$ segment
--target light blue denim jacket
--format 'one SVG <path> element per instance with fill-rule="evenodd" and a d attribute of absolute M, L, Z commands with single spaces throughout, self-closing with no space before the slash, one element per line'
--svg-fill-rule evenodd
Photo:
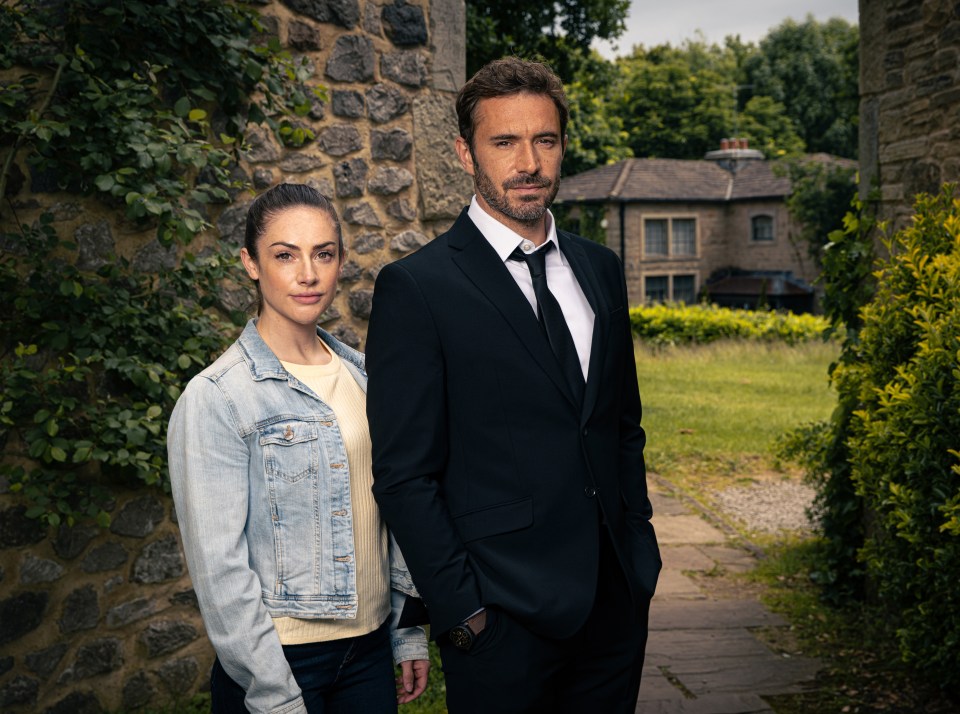
<path fill-rule="evenodd" d="M 356 617 L 358 607 L 349 470 L 346 451 L 335 414 L 313 391 L 286 371 L 260 336 L 252 319 L 234 344 L 190 382 L 175 406 L 168 429 L 168 452 L 172 489 L 187 562 L 208 634 L 226 672 L 247 692 L 245 703 L 252 712 L 305 713 L 303 699 L 284 656 L 271 617 L 350 619 Z M 393 651 L 395 661 L 427 658 L 426 636 L 421 628 L 395 628 L 406 595 L 418 596 L 402 557 L 391 535 L 390 558 Z M 364 356 L 318 328 L 319 337 L 338 355 L 365 391 Z"/>

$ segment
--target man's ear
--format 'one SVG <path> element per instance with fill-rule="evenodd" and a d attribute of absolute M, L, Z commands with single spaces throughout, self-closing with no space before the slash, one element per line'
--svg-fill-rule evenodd
<path fill-rule="evenodd" d="M 475 174 L 474 163 L 473 157 L 468 142 L 461 136 L 457 136 L 455 144 L 455 148 L 460 162 L 465 172 L 472 176 Z"/>

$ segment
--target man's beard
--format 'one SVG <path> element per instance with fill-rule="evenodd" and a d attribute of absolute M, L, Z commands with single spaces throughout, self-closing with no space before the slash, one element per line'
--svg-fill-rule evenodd
<path fill-rule="evenodd" d="M 474 179 L 476 191 L 491 208 L 520 223 L 535 223 L 541 219 L 551 205 L 559 189 L 559 176 L 555 182 L 542 175 L 521 175 L 504 182 L 501 192 L 474 159 Z M 510 204 L 506 190 L 524 186 L 551 187 L 548 195 L 544 198 L 535 196 L 516 204 Z"/>

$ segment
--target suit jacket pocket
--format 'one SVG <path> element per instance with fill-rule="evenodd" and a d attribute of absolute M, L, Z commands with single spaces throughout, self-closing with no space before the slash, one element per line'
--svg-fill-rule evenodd
<path fill-rule="evenodd" d="M 508 502 L 487 506 L 458 515 L 453 517 L 462 541 L 467 542 L 496 535 L 507 533 L 529 527 L 533 522 L 533 504 L 531 496 Z"/>
<path fill-rule="evenodd" d="M 647 520 L 638 516 L 627 515 L 627 529 L 630 539 L 629 545 L 632 565 L 634 572 L 635 584 L 642 594 L 653 597 L 662 563 L 656 538 L 652 524 Z"/>

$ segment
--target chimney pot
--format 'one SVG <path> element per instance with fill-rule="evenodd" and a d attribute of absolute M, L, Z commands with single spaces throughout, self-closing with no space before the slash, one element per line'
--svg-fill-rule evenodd
<path fill-rule="evenodd" d="M 720 146 L 721 150 L 728 150 L 730 147 L 730 143 L 729 139 L 725 138 L 722 138 Z"/>
<path fill-rule="evenodd" d="M 745 150 L 749 148 L 749 142 L 748 138 L 742 138 L 741 141 L 741 148 L 745 149 Z"/>

